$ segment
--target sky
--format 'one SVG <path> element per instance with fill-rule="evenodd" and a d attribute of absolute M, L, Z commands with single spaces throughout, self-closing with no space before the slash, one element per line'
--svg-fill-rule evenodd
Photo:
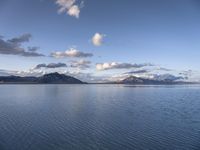
<path fill-rule="evenodd" d="M 123 78 L 130 75 L 142 77 L 154 78 L 160 76 L 168 77 L 175 76 L 190 80 L 200 81 L 200 65 L 199 61 L 200 51 L 200 0 L 125 0 L 121 1 L 111 0 L 15 0 L 0 0 L 0 75 L 3 74 L 33 75 L 37 76 L 49 72 L 59 72 L 74 76 L 87 81 L 92 80 L 114 80 Z"/>

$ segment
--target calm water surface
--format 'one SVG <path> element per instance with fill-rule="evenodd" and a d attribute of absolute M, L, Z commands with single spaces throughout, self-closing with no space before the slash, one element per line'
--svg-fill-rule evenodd
<path fill-rule="evenodd" d="M 0 85 L 0 150 L 200 150 L 200 86 L 135 86 L 113 85 Z"/>

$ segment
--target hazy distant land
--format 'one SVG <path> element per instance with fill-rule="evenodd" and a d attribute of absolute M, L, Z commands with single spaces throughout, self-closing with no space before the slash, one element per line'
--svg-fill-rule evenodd
<path fill-rule="evenodd" d="M 15 76 L 0 76 L 0 84 L 87 84 L 89 83 L 80 80 L 71 76 L 69 76 L 55 72 L 55 73 L 46 74 L 40 77 L 33 77 L 29 76 L 25 77 Z M 195 84 L 191 82 L 177 81 L 166 79 L 161 80 L 151 79 L 141 78 L 133 76 L 131 76 L 119 81 L 108 82 L 98 83 L 99 84 L 128 84 L 147 85 L 162 85 L 179 84 Z M 96 83 L 91 83 L 94 84 L 98 84 Z"/>

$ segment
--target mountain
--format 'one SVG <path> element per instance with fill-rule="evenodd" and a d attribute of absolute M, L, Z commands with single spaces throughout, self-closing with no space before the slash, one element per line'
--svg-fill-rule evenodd
<path fill-rule="evenodd" d="M 54 73 L 46 74 L 40 77 L 27 77 L 11 76 L 0 76 L 0 83 L 5 83 L 3 84 L 10 83 L 21 83 L 30 84 L 28 83 L 37 84 L 83 84 L 85 83 L 73 77 L 64 75 L 65 74 L 60 74 L 56 72 L 57 73 Z"/>
<path fill-rule="evenodd" d="M 41 83 L 53 83 L 68 84 L 78 84 L 85 83 L 73 77 L 64 75 L 65 74 L 60 74 L 56 72 L 57 73 L 53 73 L 47 74 L 43 76 L 38 78 L 38 82 Z"/>
<path fill-rule="evenodd" d="M 186 82 L 178 81 L 177 81 L 173 79 L 167 78 L 169 79 L 151 79 L 141 78 L 133 76 L 131 76 L 127 78 L 121 81 L 120 81 L 116 83 L 125 84 L 135 84 L 148 85 L 152 85 L 150 84 L 154 85 L 169 84 L 182 84 Z"/>
<path fill-rule="evenodd" d="M 40 77 L 29 77 L 11 76 L 0 76 L 0 84 L 41 84 L 87 84 L 73 77 L 62 74 L 56 72 L 54 73 L 46 74 Z M 169 76 L 166 75 L 161 77 L 158 76 L 152 79 L 143 78 L 132 76 L 130 76 L 126 78 L 123 80 L 115 82 L 109 82 L 105 84 L 127 84 L 152 85 L 156 85 L 179 84 L 190 84 L 186 82 L 179 81 L 180 78 Z"/>

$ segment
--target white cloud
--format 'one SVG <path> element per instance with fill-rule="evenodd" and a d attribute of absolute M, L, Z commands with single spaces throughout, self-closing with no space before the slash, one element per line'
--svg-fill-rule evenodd
<path fill-rule="evenodd" d="M 96 64 L 96 69 L 101 71 L 102 70 L 118 69 L 122 69 L 137 68 L 141 68 L 147 66 L 151 66 L 153 65 L 148 63 L 142 64 L 138 64 L 126 63 L 122 63 L 113 62 L 109 63 L 100 63 Z"/>
<path fill-rule="evenodd" d="M 47 68 L 52 69 L 59 68 L 66 67 L 68 66 L 64 63 L 52 63 L 46 64 L 45 63 L 41 64 L 35 65 L 37 66 L 32 69 L 37 69 L 46 68 L 49 69 Z"/>
<path fill-rule="evenodd" d="M 87 60 L 81 60 L 77 61 L 73 60 L 72 62 L 71 60 L 71 67 L 74 68 L 85 69 L 90 68 L 90 66 L 91 62 Z"/>
<path fill-rule="evenodd" d="M 79 18 L 80 11 L 80 7 L 74 3 L 76 3 L 76 0 L 56 0 L 56 4 L 60 7 L 58 11 L 60 13 L 66 13 L 71 16 L 73 16 L 77 18 Z"/>
<path fill-rule="evenodd" d="M 71 6 L 67 13 L 71 16 L 76 16 L 74 17 L 79 18 L 80 10 L 78 6 L 77 5 L 73 5 L 72 8 Z"/>
<path fill-rule="evenodd" d="M 103 44 L 103 40 L 105 36 L 104 34 L 96 33 L 95 34 L 92 39 L 92 41 L 93 45 L 97 46 L 101 46 Z"/>
<path fill-rule="evenodd" d="M 74 57 L 79 57 L 77 58 L 86 57 L 91 57 L 94 55 L 92 53 L 88 53 L 82 52 L 73 48 L 70 49 L 64 52 L 61 52 L 59 51 L 51 53 L 51 56 L 57 58 Z"/>

